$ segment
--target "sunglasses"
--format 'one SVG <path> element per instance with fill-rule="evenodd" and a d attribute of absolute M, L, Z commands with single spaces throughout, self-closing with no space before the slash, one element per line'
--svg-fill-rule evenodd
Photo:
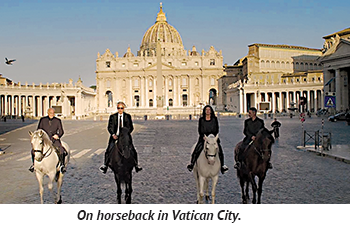
<path fill-rule="evenodd" d="M 117 107 L 117 109 L 125 109 L 122 107 Z"/>

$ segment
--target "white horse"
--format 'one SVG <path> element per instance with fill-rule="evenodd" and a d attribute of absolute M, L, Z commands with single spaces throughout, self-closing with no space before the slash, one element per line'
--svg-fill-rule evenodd
<path fill-rule="evenodd" d="M 210 177 L 212 181 L 212 189 L 211 193 L 212 199 L 212 204 L 216 203 L 215 202 L 215 192 L 221 166 L 218 154 L 219 150 L 219 147 L 217 143 L 218 137 L 211 134 L 208 136 L 204 136 L 205 141 L 203 150 L 198 158 L 193 170 L 193 173 L 196 180 L 197 190 L 197 201 L 199 204 L 203 204 L 204 191 L 206 191 L 206 200 L 209 200 L 209 195 L 208 184 Z M 194 145 L 191 152 L 193 152 L 195 145 Z"/>
<path fill-rule="evenodd" d="M 41 204 L 43 204 L 43 191 L 44 193 L 43 182 L 44 177 L 46 174 L 49 178 L 48 188 L 53 195 L 53 182 L 56 181 L 57 183 L 57 194 L 54 202 L 58 204 L 62 203 L 61 196 L 61 188 L 64 174 L 59 171 L 59 158 L 52 143 L 47 134 L 43 129 L 39 129 L 33 132 L 29 131 L 29 135 L 31 136 L 31 145 L 35 155 L 34 159 L 34 167 L 39 185 L 39 189 L 41 201 Z M 69 147 L 65 142 L 61 141 L 62 145 L 66 149 L 67 153 L 65 160 L 65 167 L 68 163 L 70 158 L 70 151 Z"/>

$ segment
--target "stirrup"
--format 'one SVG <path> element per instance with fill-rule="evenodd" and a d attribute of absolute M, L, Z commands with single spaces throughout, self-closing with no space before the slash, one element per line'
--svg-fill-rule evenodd
<path fill-rule="evenodd" d="M 66 172 L 66 169 L 64 165 L 61 165 L 60 167 L 60 171 L 62 174 Z"/>
<path fill-rule="evenodd" d="M 34 165 L 31 165 L 29 169 L 28 170 L 33 173 L 34 171 Z"/>
<path fill-rule="evenodd" d="M 142 167 L 136 166 L 135 165 L 135 169 L 136 173 L 137 173 L 142 170 Z"/>
<path fill-rule="evenodd" d="M 192 171 L 194 167 L 194 165 L 193 164 L 189 164 L 188 166 L 187 164 L 187 170 L 188 168 L 189 172 L 193 172 Z"/>
<path fill-rule="evenodd" d="M 230 169 L 225 165 L 221 167 L 221 173 L 224 174 Z"/>
<path fill-rule="evenodd" d="M 237 162 L 236 163 L 234 166 L 235 169 L 240 169 L 241 167 L 241 163 L 239 161 Z"/>
<path fill-rule="evenodd" d="M 106 174 L 108 167 L 106 165 L 102 165 L 99 169 L 103 174 Z"/>

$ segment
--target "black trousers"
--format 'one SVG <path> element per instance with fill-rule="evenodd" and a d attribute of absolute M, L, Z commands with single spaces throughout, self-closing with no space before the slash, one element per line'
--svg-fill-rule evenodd
<path fill-rule="evenodd" d="M 201 138 L 200 137 L 191 156 L 191 163 L 193 166 L 196 162 L 200 154 L 204 147 L 204 140 Z M 218 151 L 219 159 L 222 167 L 224 164 L 224 156 L 222 148 L 220 143 L 220 139 L 217 140 L 217 141 L 219 148 L 219 153 Z"/>
<path fill-rule="evenodd" d="M 110 158 L 110 154 L 113 149 L 115 145 L 115 139 L 114 141 L 110 141 L 108 145 L 105 153 L 104 164 L 104 165 L 108 166 Z M 134 145 L 132 143 L 132 148 L 131 153 L 133 154 L 135 161 L 136 165 L 138 165 L 138 155 L 135 148 L 134 149 Z"/>

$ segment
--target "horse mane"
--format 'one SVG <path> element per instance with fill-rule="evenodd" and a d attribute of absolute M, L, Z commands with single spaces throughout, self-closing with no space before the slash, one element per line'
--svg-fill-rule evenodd
<path fill-rule="evenodd" d="M 266 128 L 265 127 L 261 129 L 260 128 L 259 132 L 258 132 L 256 137 L 260 144 L 262 144 L 262 140 L 265 138 L 268 138 L 271 142 L 271 144 L 273 144 L 275 140 L 273 136 L 272 135 L 272 131 L 270 131 Z"/>
<path fill-rule="evenodd" d="M 39 129 L 37 130 L 33 133 L 40 136 L 40 133 L 42 133 L 41 137 L 42 137 L 44 144 L 44 145 L 48 145 L 51 146 L 52 144 L 52 143 L 47 133 L 42 129 Z"/>

